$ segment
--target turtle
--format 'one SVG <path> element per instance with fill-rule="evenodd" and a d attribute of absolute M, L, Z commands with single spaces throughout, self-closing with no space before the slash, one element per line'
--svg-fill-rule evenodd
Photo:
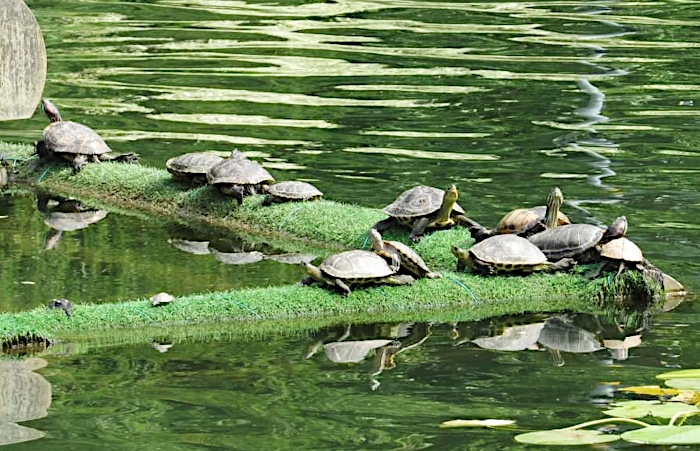
<path fill-rule="evenodd" d="M 559 210 L 564 201 L 562 192 L 558 187 L 554 187 L 549 193 L 547 197 L 546 205 L 529 208 L 522 208 L 513 210 L 505 215 L 499 222 L 494 230 L 489 230 L 469 218 L 466 219 L 470 233 L 477 243 L 485 239 L 498 234 L 516 234 L 522 237 L 527 237 L 541 231 L 563 225 L 570 224 L 570 219 Z"/>
<path fill-rule="evenodd" d="M 473 272 L 485 275 L 489 275 L 518 272 L 527 273 L 538 271 L 551 271 L 568 269 L 575 264 L 574 259 L 564 258 L 554 263 L 550 262 L 542 251 L 526 239 L 513 234 L 493 236 L 478 243 L 466 250 L 453 245 L 451 250 L 454 256 L 458 258 L 457 270 L 461 271 L 468 265 Z"/>
<path fill-rule="evenodd" d="M 69 300 L 65 299 L 54 299 L 47 304 L 47 308 L 52 309 L 59 309 L 63 310 L 68 317 L 72 317 L 72 304 Z"/>
<path fill-rule="evenodd" d="M 465 223 L 465 212 L 456 202 L 458 198 L 458 192 L 456 187 L 453 183 L 446 191 L 432 187 L 420 185 L 405 191 L 393 202 L 382 210 L 390 217 L 374 224 L 371 228 L 381 232 L 397 223 L 411 228 L 410 238 L 414 243 L 420 240 L 425 230 L 430 229 L 437 229 L 450 228 L 456 223 Z"/>
<path fill-rule="evenodd" d="M 571 224 L 546 230 L 529 237 L 529 241 L 534 244 L 552 261 L 564 258 L 573 258 L 579 263 L 594 263 L 599 257 L 599 246 L 614 239 L 625 235 L 627 228 L 627 220 L 625 216 L 619 216 L 606 230 L 592 224 Z"/>
<path fill-rule="evenodd" d="M 602 245 L 600 249 L 600 266 L 588 277 L 594 278 L 599 276 L 605 268 L 616 263 L 618 267 L 617 276 L 625 269 L 626 265 L 632 265 L 638 270 L 643 271 L 645 259 L 640 248 L 633 242 L 625 237 L 621 237 L 610 241 Z"/>
<path fill-rule="evenodd" d="M 103 139 L 94 130 L 80 123 L 69 121 L 63 121 L 57 107 L 47 99 L 43 99 L 41 105 L 42 109 L 51 122 L 43 131 L 43 140 L 36 144 L 36 153 L 43 158 L 48 157 L 54 154 L 72 162 L 75 170 L 80 171 L 89 160 L 100 162 L 99 155 L 112 152 L 110 148 Z"/>
<path fill-rule="evenodd" d="M 190 183 L 197 186 L 207 184 L 207 179 L 206 174 L 212 167 L 224 161 L 224 158 L 211 153 L 201 152 L 188 153 L 175 157 L 171 158 L 166 161 L 166 168 L 172 175 L 174 179 Z"/>
<path fill-rule="evenodd" d="M 170 304 L 174 300 L 173 296 L 166 292 L 161 292 L 149 298 L 150 302 L 153 307 Z"/>
<path fill-rule="evenodd" d="M 417 252 L 408 246 L 400 242 L 383 240 L 381 235 L 376 229 L 370 229 L 369 234 L 372 249 L 378 255 L 392 261 L 394 255 L 398 255 L 400 259 L 400 269 L 416 277 L 440 278 L 442 274 L 432 272 L 424 261 Z"/>
<path fill-rule="evenodd" d="M 270 183 L 274 182 L 274 178 L 258 163 L 247 159 L 240 151 L 234 150 L 229 158 L 213 166 L 208 170 L 206 175 L 208 184 L 213 185 L 218 187 L 222 193 L 233 196 L 239 204 L 242 204 L 244 195 L 249 194 L 261 193 L 267 190 Z"/>
<path fill-rule="evenodd" d="M 280 203 L 292 201 L 303 201 L 316 200 L 320 199 L 323 193 L 311 184 L 301 181 L 283 181 L 270 186 L 267 190 L 267 194 L 263 202 L 263 206 L 268 206 L 274 203 Z"/>
<path fill-rule="evenodd" d="M 411 284 L 414 279 L 407 275 L 395 275 L 400 265 L 399 255 L 393 256 L 391 266 L 384 259 L 373 252 L 362 250 L 351 250 L 332 255 L 325 260 L 317 267 L 309 263 L 303 264 L 310 275 L 301 281 L 302 285 L 309 285 L 315 281 L 342 290 L 345 295 L 349 295 L 352 287 L 370 284 L 379 284 L 383 283 L 396 285 Z"/>

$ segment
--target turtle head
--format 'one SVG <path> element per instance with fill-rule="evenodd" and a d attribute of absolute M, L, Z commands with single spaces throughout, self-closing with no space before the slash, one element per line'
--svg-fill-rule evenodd
<path fill-rule="evenodd" d="M 451 245 L 451 251 L 454 256 L 459 260 L 463 261 L 467 260 L 468 256 L 468 251 L 455 245 Z"/>
<path fill-rule="evenodd" d="M 300 263 L 307 271 L 310 277 L 315 280 L 319 282 L 323 282 L 325 278 L 324 278 L 320 269 L 312 264 L 307 262 Z"/>
<path fill-rule="evenodd" d="M 458 192 L 457 188 L 455 184 L 452 184 L 445 192 L 444 201 L 449 201 L 453 203 L 457 201 L 458 197 Z"/>
<path fill-rule="evenodd" d="M 621 216 L 616 218 L 613 222 L 608 228 L 604 234 L 601 241 L 606 242 L 618 238 L 625 236 L 628 226 L 628 222 L 625 216 Z"/>
<path fill-rule="evenodd" d="M 373 229 L 370 229 L 368 234 L 371 246 L 372 249 L 377 250 L 382 250 L 384 246 L 383 241 L 381 234 L 377 230 L 372 228 Z"/>
<path fill-rule="evenodd" d="M 545 217 L 545 223 L 546 227 L 551 229 L 557 226 L 558 222 L 558 217 L 559 211 L 564 201 L 563 195 L 561 191 L 558 187 L 554 187 L 549 193 L 547 199 L 546 205 L 547 207 Z"/>
<path fill-rule="evenodd" d="M 229 157 L 229 159 L 234 160 L 242 160 L 246 159 L 245 155 L 240 150 L 236 149 L 234 149 L 231 153 Z"/>
<path fill-rule="evenodd" d="M 51 122 L 58 122 L 62 120 L 60 113 L 58 109 L 50 100 L 46 99 L 42 99 L 41 106 L 42 111 L 46 114 L 50 121 Z"/>

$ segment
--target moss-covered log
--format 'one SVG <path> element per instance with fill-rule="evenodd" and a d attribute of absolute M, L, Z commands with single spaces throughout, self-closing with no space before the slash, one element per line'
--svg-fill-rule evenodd
<path fill-rule="evenodd" d="M 456 260 L 449 251 L 450 244 L 472 245 L 467 230 L 457 228 L 430 234 L 415 247 L 428 264 L 445 275 L 442 279 L 417 281 L 414 285 L 405 287 L 379 287 L 354 291 L 347 299 L 319 288 L 294 286 L 262 288 L 184 297 L 165 307 L 151 308 L 145 299 L 115 304 L 76 305 L 71 319 L 61 312 L 42 309 L 0 316 L 0 338 L 9 343 L 19 337 L 76 338 L 98 332 L 148 327 L 162 328 L 216 322 L 268 322 L 279 323 L 385 321 L 414 319 L 418 316 L 433 317 L 440 311 L 458 312 L 459 320 L 470 320 L 515 313 L 565 310 L 588 312 L 631 307 L 643 310 L 662 298 L 661 287 L 634 272 L 625 272 L 621 278 L 602 278 L 591 281 L 582 275 L 583 269 L 568 273 L 487 278 L 466 273 L 455 273 Z M 285 251 L 295 251 L 312 247 L 330 253 L 338 249 L 367 247 L 367 229 L 384 215 L 380 210 L 328 201 L 280 204 L 262 208 L 262 196 L 249 196 L 240 207 L 211 187 L 189 188 L 173 181 L 166 170 L 142 166 L 104 163 L 91 164 L 75 175 L 70 167 L 41 165 L 32 157 L 29 146 L 0 146 L 0 158 L 12 163 L 16 181 L 62 195 L 76 197 L 89 204 L 132 214 L 136 212 L 173 220 L 243 232 L 257 240 L 264 240 Z M 407 232 L 393 231 L 393 238 L 406 240 Z"/>

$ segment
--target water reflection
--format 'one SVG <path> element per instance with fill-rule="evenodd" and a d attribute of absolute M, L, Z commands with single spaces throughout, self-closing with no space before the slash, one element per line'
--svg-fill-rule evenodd
<path fill-rule="evenodd" d="M 51 384 L 41 375 L 33 371 L 44 368 L 48 363 L 43 358 L 31 358 L 23 361 L 5 360 L 0 362 L 0 445 L 15 444 L 38 439 L 44 437 L 45 433 L 37 429 L 21 426 L 16 423 L 47 417 L 47 411 L 51 403 L 52 389 Z"/>
<path fill-rule="evenodd" d="M 93 210 L 85 208 L 76 199 L 64 199 L 56 197 L 51 197 L 47 194 L 43 193 L 37 193 L 37 208 L 44 216 L 44 223 L 51 228 L 44 236 L 43 244 L 44 250 L 50 250 L 56 247 L 64 231 L 73 231 L 83 229 L 105 218 L 107 214 L 107 210 Z"/>

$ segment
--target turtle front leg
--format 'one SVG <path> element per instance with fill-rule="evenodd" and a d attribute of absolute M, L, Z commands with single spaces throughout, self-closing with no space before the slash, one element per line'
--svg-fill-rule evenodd
<path fill-rule="evenodd" d="M 381 232 L 391 227 L 396 223 L 395 218 L 391 217 L 388 218 L 380 221 L 374 224 L 371 228 L 376 230 L 379 232 Z"/>
<path fill-rule="evenodd" d="M 409 236 L 410 240 L 415 243 L 421 240 L 424 232 L 430 221 L 429 217 L 424 217 L 417 221 L 412 230 Z"/>
<path fill-rule="evenodd" d="M 351 293 L 351 289 L 350 288 L 343 280 L 335 278 L 333 282 L 335 286 L 339 288 L 343 291 L 345 296 L 347 296 Z"/>
<path fill-rule="evenodd" d="M 393 285 L 408 285 L 412 284 L 415 280 L 412 276 L 405 274 L 401 274 L 397 275 L 390 276 L 384 280 L 385 282 Z"/>
<path fill-rule="evenodd" d="M 262 206 L 269 206 L 272 204 L 271 197 L 269 194 L 267 194 L 264 199 L 262 203 Z"/>
<path fill-rule="evenodd" d="M 519 237 L 527 238 L 535 234 L 543 231 L 547 229 L 547 228 L 543 221 L 538 219 L 530 222 L 516 233 Z"/>
<path fill-rule="evenodd" d="M 619 268 L 615 277 L 621 276 L 620 275 L 624 270 L 626 266 L 624 261 L 620 261 L 619 266 Z"/>
<path fill-rule="evenodd" d="M 453 218 L 456 223 L 468 229 L 472 238 L 476 241 L 474 242 L 477 243 L 495 235 L 493 231 L 486 228 L 477 222 L 471 219 L 464 215 L 454 215 Z"/>
<path fill-rule="evenodd" d="M 93 155 L 92 157 L 92 161 L 96 163 L 100 163 L 101 161 L 99 155 Z"/>
<path fill-rule="evenodd" d="M 563 258 L 556 262 L 549 265 L 548 270 L 552 271 L 567 270 L 571 268 L 577 264 L 575 259 L 570 258 Z"/>
<path fill-rule="evenodd" d="M 240 206 L 243 202 L 244 190 L 241 186 L 237 185 L 233 185 L 230 190 L 230 194 L 231 194 Z"/>
<path fill-rule="evenodd" d="M 588 278 L 592 280 L 600 276 L 604 269 L 610 264 L 610 260 L 603 260 L 596 269 L 595 271 L 588 275 Z"/>
<path fill-rule="evenodd" d="M 80 171 L 84 168 L 87 163 L 87 159 L 85 155 L 76 155 L 74 159 L 73 160 L 73 166 L 76 172 Z"/>

